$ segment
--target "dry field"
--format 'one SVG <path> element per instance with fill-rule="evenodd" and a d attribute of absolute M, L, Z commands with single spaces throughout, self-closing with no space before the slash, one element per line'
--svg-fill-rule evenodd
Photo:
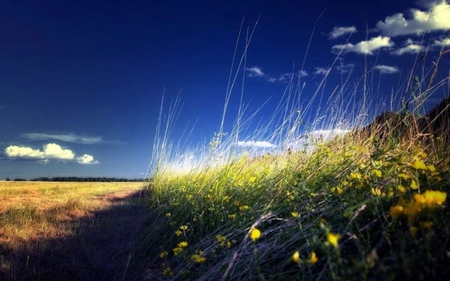
<path fill-rule="evenodd" d="M 131 246 L 147 214 L 147 208 L 144 201 L 143 183 L 135 182 L 116 183 L 68 182 L 0 182 L 0 280 L 109 280 L 125 273 L 127 262 L 132 250 Z"/>

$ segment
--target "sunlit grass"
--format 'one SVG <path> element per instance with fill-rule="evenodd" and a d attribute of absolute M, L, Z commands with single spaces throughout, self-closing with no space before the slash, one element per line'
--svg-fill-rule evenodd
<path fill-rule="evenodd" d="M 107 216 L 96 218 L 96 212 L 107 212 L 113 203 L 108 200 L 110 195 L 119 198 L 142 190 L 143 184 L 138 182 L 130 183 L 46 182 L 24 182 L 0 182 L 0 280 L 11 280 L 58 279 L 61 274 L 60 269 L 71 267 L 70 260 L 75 264 L 80 260 L 87 259 L 81 255 L 89 255 L 89 251 L 94 250 L 85 246 L 101 237 L 110 237 L 110 233 L 98 233 L 94 235 L 90 232 L 95 225 L 100 229 L 115 228 L 115 224 L 120 224 L 120 216 L 115 217 L 113 221 L 108 221 Z M 117 232 L 123 231 L 121 225 L 117 225 Z M 81 268 L 76 276 L 83 276 L 83 272 Z M 66 252 L 64 257 L 57 257 L 61 252 Z"/>
<path fill-rule="evenodd" d="M 151 195 L 149 203 L 155 210 L 156 218 L 142 244 L 146 250 L 137 266 L 163 279 L 196 280 L 390 280 L 406 279 L 423 280 L 442 278 L 449 274 L 449 213 L 447 196 L 450 186 L 450 159 L 448 134 L 440 126 L 448 126 L 448 106 L 442 109 L 438 127 L 434 121 L 421 119 L 420 106 L 437 89 L 448 89 L 448 77 L 433 84 L 434 74 L 431 80 L 423 76 L 411 96 L 410 106 L 403 105 L 391 110 L 399 112 L 380 115 L 371 126 L 357 118 L 366 114 L 354 108 L 369 108 L 370 100 L 366 99 L 367 105 L 356 104 L 350 105 L 359 89 L 348 89 L 346 85 L 341 85 L 343 91 L 327 100 L 327 106 L 312 124 L 305 125 L 306 111 L 296 109 L 301 106 L 302 86 L 292 86 L 295 90 L 284 95 L 277 110 L 262 129 L 257 129 L 248 139 L 269 140 L 277 146 L 273 149 L 240 148 L 236 145 L 245 123 L 241 115 L 231 133 L 226 134 L 219 130 L 206 147 L 183 154 L 170 144 L 167 134 L 156 148 L 149 188 Z M 313 133 L 320 129 L 330 129 L 341 127 L 341 135 L 325 138 Z M 321 83 L 311 99 L 322 99 Z M 197 155 L 190 162 L 186 155 Z M 329 109 L 346 104 L 334 111 Z M 173 114 L 177 104 L 169 110 Z"/>

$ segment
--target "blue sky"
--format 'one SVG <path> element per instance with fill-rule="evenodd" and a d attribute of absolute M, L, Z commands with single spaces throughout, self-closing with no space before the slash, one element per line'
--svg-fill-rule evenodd
<path fill-rule="evenodd" d="M 305 85 L 303 93 L 306 100 L 312 95 L 339 53 L 339 61 L 330 71 L 323 91 L 326 98 L 347 77 L 350 85 L 359 83 L 366 64 L 373 74 L 371 97 L 378 101 L 389 98 L 392 92 L 402 92 L 402 86 L 417 59 L 426 54 L 422 69 L 427 72 L 440 49 L 450 46 L 450 5 L 445 1 L 300 1 L 288 0 L 168 1 L 1 1 L 0 9 L 0 178 L 70 176 L 144 177 L 149 165 L 159 108 L 163 93 L 167 103 L 180 95 L 183 106 L 172 134 L 175 141 L 195 124 L 189 143 L 208 142 L 219 129 L 235 45 L 242 22 L 243 29 L 238 50 L 239 59 L 247 30 L 251 31 L 256 21 L 260 17 L 249 47 L 245 64 L 233 72 L 239 71 L 238 80 L 232 96 L 225 132 L 234 121 L 242 85 L 244 89 L 243 101 L 250 112 L 265 103 L 258 115 L 259 121 L 270 116 L 286 88 L 291 77 Z M 442 58 L 436 82 L 448 76 L 449 63 L 448 56 Z M 439 88 L 428 101 L 437 102 L 445 96 L 446 92 Z M 266 141 L 250 138 L 245 141 Z"/>

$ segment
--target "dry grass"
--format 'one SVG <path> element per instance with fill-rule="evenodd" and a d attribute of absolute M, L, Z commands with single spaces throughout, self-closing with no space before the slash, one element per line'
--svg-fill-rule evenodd
<path fill-rule="evenodd" d="M 123 250 L 127 243 L 139 229 L 141 221 L 145 215 L 143 202 L 136 201 L 137 195 L 141 195 L 143 184 L 138 182 L 123 183 L 33 182 L 0 182 L 0 257 L 0 280 L 30 280 L 59 279 L 58 271 L 78 268 L 77 276 L 83 279 L 96 279 L 116 274 L 115 270 L 107 272 L 105 265 L 113 252 Z M 99 244 L 102 240 L 110 241 L 107 246 Z M 83 267 L 88 267 L 90 273 L 84 276 L 87 270 Z M 122 259 L 121 264 L 127 264 Z"/>

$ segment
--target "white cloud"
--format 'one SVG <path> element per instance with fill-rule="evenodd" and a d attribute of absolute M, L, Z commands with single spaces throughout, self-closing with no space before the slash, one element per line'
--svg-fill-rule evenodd
<path fill-rule="evenodd" d="M 421 45 L 415 44 L 411 44 L 406 46 L 392 52 L 390 53 L 392 54 L 400 56 L 400 55 L 407 54 L 416 54 L 424 50 L 424 47 Z"/>
<path fill-rule="evenodd" d="M 264 77 L 265 75 L 261 68 L 257 66 L 254 66 L 250 68 L 246 68 L 248 78 L 249 77 Z"/>
<path fill-rule="evenodd" d="M 28 139 L 33 140 L 48 140 L 50 139 L 63 141 L 68 142 L 86 144 L 98 144 L 103 142 L 101 137 L 95 137 L 79 136 L 72 134 L 57 134 L 37 133 L 24 133 L 26 134 L 22 134 L 22 136 Z"/>
<path fill-rule="evenodd" d="M 94 160 L 94 157 L 90 155 L 86 154 L 83 154 L 85 155 L 76 158 L 77 163 L 82 164 L 97 164 L 100 163 L 96 160 Z"/>
<path fill-rule="evenodd" d="M 317 75 L 324 75 L 328 73 L 330 69 L 328 68 L 315 67 L 314 70 L 315 68 L 314 74 Z"/>
<path fill-rule="evenodd" d="M 53 159 L 70 160 L 74 159 L 75 154 L 69 149 L 64 149 L 60 146 L 54 143 L 50 143 L 43 146 L 43 150 L 30 148 L 31 147 L 17 146 L 10 146 L 5 149 L 5 153 L 7 157 L 12 158 L 39 159 Z"/>
<path fill-rule="evenodd" d="M 380 73 L 387 74 L 391 74 L 396 73 L 400 70 L 398 68 L 394 66 L 381 65 L 377 65 L 373 68 L 380 71 Z"/>
<path fill-rule="evenodd" d="M 418 35 L 424 32 L 441 31 L 446 31 L 450 30 L 450 6 L 445 0 L 436 5 L 433 5 L 428 2 L 426 11 L 422 11 L 417 9 L 410 9 L 410 18 L 406 19 L 402 13 L 398 13 L 391 16 L 386 17 L 384 21 L 379 21 L 376 26 L 378 30 L 379 30 L 385 35 L 394 37 L 395 36 L 414 34 Z"/>
<path fill-rule="evenodd" d="M 335 39 L 339 37 L 343 36 L 347 34 L 356 33 L 357 31 L 356 27 L 355 26 L 352 26 L 348 27 L 334 27 L 332 31 L 330 32 L 329 37 L 331 39 Z"/>
<path fill-rule="evenodd" d="M 318 130 L 312 131 L 306 134 L 309 137 L 322 138 L 325 140 L 331 138 L 335 136 L 341 136 L 350 131 L 348 130 L 336 129 L 332 129 L 330 130 Z"/>
<path fill-rule="evenodd" d="M 332 47 L 332 50 L 337 53 L 342 50 L 344 53 L 353 52 L 363 54 L 373 55 L 373 51 L 382 48 L 391 47 L 395 45 L 389 37 L 381 36 L 372 38 L 367 41 L 362 41 L 354 45 L 351 43 L 336 45 Z"/>
<path fill-rule="evenodd" d="M 48 164 L 51 159 L 75 161 L 80 164 L 96 164 L 100 163 L 96 160 L 95 161 L 93 156 L 86 154 L 82 155 L 84 156 L 75 157 L 75 154 L 72 150 L 63 148 L 59 145 L 54 143 L 44 144 L 42 150 L 24 146 L 8 146 L 5 150 L 5 154 L 8 158 L 17 159 L 19 158 L 24 159 L 37 159 L 39 164 Z"/>
<path fill-rule="evenodd" d="M 237 145 L 243 147 L 249 147 L 266 148 L 274 148 L 277 146 L 269 142 L 265 141 L 238 141 Z"/>
<path fill-rule="evenodd" d="M 445 38 L 439 39 L 434 41 L 433 45 L 436 46 L 450 46 L 450 37 Z"/>

